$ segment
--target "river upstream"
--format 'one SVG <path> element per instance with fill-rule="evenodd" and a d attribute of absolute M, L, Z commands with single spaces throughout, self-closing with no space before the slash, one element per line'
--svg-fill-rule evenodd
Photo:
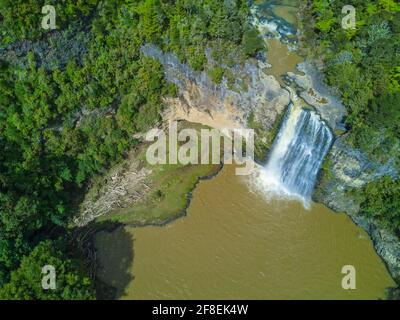
<path fill-rule="evenodd" d="M 195 190 L 186 216 L 163 227 L 124 227 L 111 232 L 100 232 L 96 238 L 99 262 L 102 267 L 99 277 L 117 288 L 117 297 L 124 299 L 376 299 L 384 297 L 385 289 L 395 284 L 377 254 L 367 234 L 353 223 L 347 215 L 335 213 L 320 204 L 310 203 L 307 210 L 302 202 L 268 194 L 268 190 L 261 190 L 255 176 L 236 176 L 233 165 L 226 165 L 218 175 L 210 180 L 202 181 Z M 268 62 L 272 64 L 271 74 L 277 76 L 292 69 L 301 60 L 298 56 L 283 49 L 280 41 L 272 40 L 269 44 Z M 341 285 L 344 275 L 341 271 L 344 265 L 353 265 L 356 270 L 356 290 L 344 290 Z M 293 6 L 275 6 L 274 12 L 291 23 L 295 20 Z M 291 182 L 300 185 L 297 178 Z M 274 44 L 279 52 L 274 51 Z"/>

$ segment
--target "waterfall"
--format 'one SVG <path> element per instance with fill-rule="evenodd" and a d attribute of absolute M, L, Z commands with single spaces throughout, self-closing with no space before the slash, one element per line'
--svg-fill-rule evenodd
<path fill-rule="evenodd" d="M 289 107 L 282 125 L 274 143 L 268 162 L 262 170 L 261 179 L 269 191 L 273 190 L 282 195 L 288 196 L 300 199 L 308 208 L 319 170 L 332 142 L 333 136 L 330 130 L 327 126 L 320 118 L 318 114 L 313 111 L 303 109 L 297 104 L 297 96 Z"/>

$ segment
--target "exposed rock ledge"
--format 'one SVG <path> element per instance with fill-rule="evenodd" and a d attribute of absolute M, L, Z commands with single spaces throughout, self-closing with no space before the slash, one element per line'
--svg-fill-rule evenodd
<path fill-rule="evenodd" d="M 351 188 L 360 188 L 367 183 L 385 175 L 396 176 L 396 172 L 390 164 L 383 165 L 369 160 L 362 152 L 355 150 L 345 142 L 345 138 L 339 137 L 335 142 L 328 157 L 329 173 L 321 172 L 321 177 L 313 197 L 315 201 L 323 203 L 335 211 L 347 213 L 355 223 L 364 229 L 370 236 L 372 240 L 376 251 L 386 264 L 393 278 L 400 278 L 400 242 L 396 235 L 382 227 L 373 219 L 368 218 L 360 214 L 360 202 L 355 198 L 350 196 L 346 191 Z"/>
<path fill-rule="evenodd" d="M 158 60 L 163 65 L 166 79 L 170 82 L 176 84 L 179 89 L 179 99 L 169 100 L 174 106 L 179 108 L 178 113 L 185 116 L 193 112 L 204 120 L 208 118 L 209 123 L 201 123 L 212 126 L 212 119 L 216 116 L 224 119 L 222 123 L 231 127 L 246 127 L 249 115 L 253 113 L 256 120 L 268 131 L 272 129 L 275 122 L 290 102 L 289 93 L 280 87 L 279 82 L 272 76 L 266 74 L 262 69 L 266 66 L 259 60 L 249 60 L 242 66 L 235 66 L 229 69 L 234 76 L 235 83 L 228 86 L 228 81 L 224 78 L 221 84 L 214 84 L 205 71 L 199 72 L 193 70 L 185 64 L 181 63 L 173 53 L 164 53 L 156 46 L 149 44 L 142 47 L 142 52 L 147 56 Z M 213 68 L 214 62 L 208 53 L 208 68 Z"/>
<path fill-rule="evenodd" d="M 292 80 L 302 89 L 300 96 L 310 105 L 314 106 L 323 119 L 328 123 L 333 130 L 338 129 L 344 129 L 343 120 L 346 111 L 344 106 L 332 90 L 332 89 L 325 85 L 323 79 L 323 75 L 307 60 L 298 64 L 297 69 L 305 75 L 301 75 L 290 72 L 286 75 Z"/>

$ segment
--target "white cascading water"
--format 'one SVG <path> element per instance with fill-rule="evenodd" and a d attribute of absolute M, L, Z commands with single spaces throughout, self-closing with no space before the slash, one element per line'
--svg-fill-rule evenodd
<path fill-rule="evenodd" d="M 281 196 L 300 199 L 306 207 L 309 207 L 312 193 L 314 188 L 318 173 L 324 158 L 329 150 L 333 137 L 332 133 L 326 124 L 320 119 L 319 115 L 312 111 L 303 109 L 298 103 L 298 99 L 294 92 L 290 89 L 293 104 L 290 105 L 281 128 L 275 141 L 268 161 L 259 174 L 259 181 L 262 185 L 265 192 L 272 192 Z"/>

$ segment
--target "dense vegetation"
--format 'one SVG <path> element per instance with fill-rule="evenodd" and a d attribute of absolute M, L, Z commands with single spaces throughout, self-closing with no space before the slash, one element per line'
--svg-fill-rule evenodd
<path fill-rule="evenodd" d="M 343 29 L 341 25 L 342 17 L 342 7 L 349 4 L 348 1 L 331 1 L 314 0 L 308 2 L 303 23 L 308 44 L 311 49 L 308 53 L 315 59 L 324 63 L 327 84 L 338 88 L 347 109 L 346 124 L 349 130 L 347 140 L 355 147 L 362 150 L 374 161 L 391 164 L 400 170 L 400 4 L 394 0 L 357 0 L 350 2 L 356 8 L 356 29 Z M 362 213 L 375 218 L 390 228 L 400 233 L 400 182 L 392 177 L 384 177 L 365 186 L 358 194 L 361 199 Z"/>
<path fill-rule="evenodd" d="M 256 31 L 247 22 L 249 11 L 245 0 L 204 0 L 200 1 L 190 0 L 104 0 L 65 0 L 53 1 L 57 14 L 57 31 L 41 30 L 41 8 L 45 1 L 6 0 L 0 2 L 0 149 L 0 265 L 0 298 L 69 298 L 92 298 L 94 294 L 93 286 L 83 270 L 72 256 L 68 238 L 71 232 L 70 222 L 80 198 L 81 189 L 90 178 L 121 159 L 126 151 L 139 143 L 132 137 L 135 132 L 142 132 L 159 121 L 163 96 L 176 94 L 176 88 L 165 82 L 160 64 L 143 56 L 140 50 L 142 44 L 152 42 L 167 50 L 171 50 L 197 70 L 203 69 L 206 62 L 205 49 L 209 47 L 216 61 L 231 61 L 231 52 L 242 59 L 252 56 L 262 47 Z M 61 269 L 57 282 L 57 292 L 43 292 L 39 287 L 40 269 L 45 261 Z M 45 55 L 29 49 L 39 42 L 52 50 L 65 53 L 69 58 L 66 64 L 58 63 L 57 56 Z M 20 45 L 28 46 L 28 51 L 16 60 L 8 59 L 10 51 L 21 55 Z M 78 28 L 86 28 L 80 34 L 86 41 L 67 37 Z M 63 241 L 47 241 L 58 239 L 61 234 Z"/>
<path fill-rule="evenodd" d="M 64 299 L 91 299 L 95 298 L 91 284 L 91 280 L 83 275 L 78 262 L 70 259 L 66 259 L 63 252 L 54 245 L 48 240 L 40 243 L 29 255 L 22 258 L 19 268 L 11 273 L 10 281 L 0 290 L 0 299 Z M 42 285 L 42 268 L 47 265 L 55 267 L 57 283 L 55 290 L 43 290 Z M 62 242 L 58 247 L 62 246 Z"/>

